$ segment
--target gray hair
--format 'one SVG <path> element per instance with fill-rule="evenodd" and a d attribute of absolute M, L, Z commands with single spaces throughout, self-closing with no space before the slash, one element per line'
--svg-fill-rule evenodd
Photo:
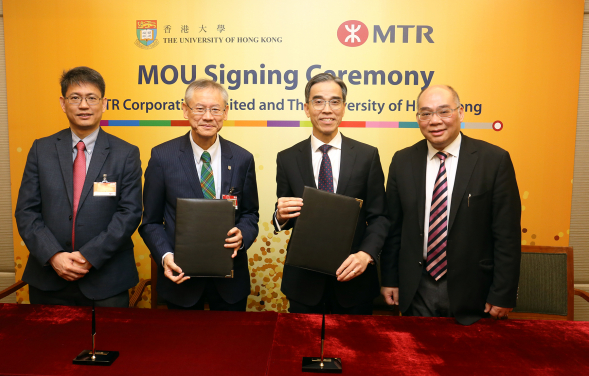
<path fill-rule="evenodd" d="M 305 103 L 309 103 L 310 97 L 309 99 L 311 87 L 316 84 L 321 82 L 332 81 L 336 83 L 341 87 L 342 93 L 342 99 L 345 104 L 346 102 L 347 88 L 345 84 L 341 78 L 336 77 L 329 73 L 319 73 L 310 79 L 307 84 L 305 88 Z"/>
<path fill-rule="evenodd" d="M 186 90 L 185 95 L 185 101 L 187 104 L 192 97 L 195 90 L 214 89 L 218 90 L 221 94 L 226 107 L 228 103 L 228 93 L 224 87 L 220 84 L 212 80 L 208 79 L 198 79 L 189 84 Z"/>

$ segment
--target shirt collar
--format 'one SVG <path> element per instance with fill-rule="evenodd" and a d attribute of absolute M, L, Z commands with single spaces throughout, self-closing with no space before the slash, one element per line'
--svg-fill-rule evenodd
<path fill-rule="evenodd" d="M 197 161 L 200 161 L 202 155 L 205 150 L 195 143 L 192 136 L 192 132 L 190 132 L 189 137 L 194 155 Z M 217 133 L 216 138 L 216 139 L 213 145 L 207 150 L 211 157 L 211 161 L 215 158 L 220 148 L 219 136 Z"/>
<path fill-rule="evenodd" d="M 336 136 L 327 144 L 332 146 L 333 148 L 341 150 L 342 140 L 341 134 L 338 129 Z M 311 143 L 312 151 L 315 152 L 323 145 L 325 144 L 313 135 L 311 135 Z"/>
<path fill-rule="evenodd" d="M 457 138 L 449 145 L 443 150 L 443 151 L 447 152 L 450 156 L 457 157 L 458 157 L 460 149 L 461 141 L 461 134 L 460 132 Z M 433 158 L 438 151 L 437 149 L 433 147 L 429 141 L 427 141 L 428 151 L 427 159 L 430 160 Z"/>
<path fill-rule="evenodd" d="M 80 139 L 73 131 L 71 131 L 72 137 L 72 149 L 75 149 L 77 144 L 81 140 L 84 142 L 85 147 L 88 154 L 92 154 L 93 149 L 95 145 L 100 128 L 99 126 L 96 130 L 89 135 L 84 138 L 85 139 Z"/>

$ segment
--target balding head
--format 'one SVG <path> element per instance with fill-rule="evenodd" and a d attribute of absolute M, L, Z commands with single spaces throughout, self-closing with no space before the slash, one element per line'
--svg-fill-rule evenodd
<path fill-rule="evenodd" d="M 458 94 L 455 90 L 455 89 L 448 85 L 432 85 L 422 90 L 419 94 L 417 98 L 417 106 L 418 110 L 420 108 L 420 104 L 419 102 L 421 97 L 426 91 L 433 90 L 437 90 L 441 89 L 449 91 L 452 95 L 453 96 L 456 107 L 461 106 L 460 100 Z"/>

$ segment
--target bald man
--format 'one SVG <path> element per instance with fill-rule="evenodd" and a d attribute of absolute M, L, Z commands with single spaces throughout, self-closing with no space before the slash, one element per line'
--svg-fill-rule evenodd
<path fill-rule="evenodd" d="M 516 303 L 521 253 L 521 203 L 513 165 L 508 152 L 494 145 L 465 136 L 459 130 L 465 114 L 458 95 L 451 86 L 430 86 L 419 94 L 417 120 L 425 139 L 395 154 L 390 165 L 387 187 L 387 196 L 391 221 L 391 229 L 381 255 L 382 293 L 389 304 L 398 304 L 404 316 L 455 317 L 460 324 L 469 325 L 484 317 L 505 319 Z"/>

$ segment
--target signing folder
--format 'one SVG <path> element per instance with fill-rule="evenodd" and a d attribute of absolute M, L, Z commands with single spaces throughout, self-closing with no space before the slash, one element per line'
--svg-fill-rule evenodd
<path fill-rule="evenodd" d="M 195 277 L 216 277 L 233 278 L 233 261 L 231 257 L 233 249 L 224 247 L 225 240 L 230 229 L 234 227 L 235 217 L 233 203 L 227 200 L 203 199 L 192 199 L 178 198 L 176 211 L 175 248 L 174 261 L 182 270 L 186 276 Z"/>
<path fill-rule="evenodd" d="M 335 276 L 338 269 L 351 252 L 357 222 L 362 204 L 362 200 L 309 187 L 305 187 L 303 193 L 303 204 L 300 215 L 297 219 L 295 227 L 289 241 L 286 264 Z"/>

